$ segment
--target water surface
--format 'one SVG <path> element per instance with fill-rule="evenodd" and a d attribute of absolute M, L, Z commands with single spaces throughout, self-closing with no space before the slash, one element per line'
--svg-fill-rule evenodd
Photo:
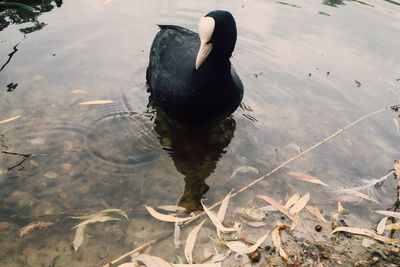
<path fill-rule="evenodd" d="M 400 38 L 400 5 L 395 1 L 262 1 L 250 0 L 222 2 L 208 0 L 190 4 L 186 1 L 86 1 L 42 2 L 39 13 L 33 15 L 2 11 L 0 41 L 0 121 L 18 115 L 22 117 L 0 125 L 0 136 L 2 151 L 33 155 L 26 157 L 2 153 L 0 157 L 0 223 L 0 263 L 4 266 L 94 266 L 132 249 L 160 233 L 172 230 L 172 225 L 158 222 L 146 215 L 142 205 L 181 204 L 196 210 L 203 195 L 210 205 L 234 188 L 238 189 L 297 153 L 318 142 L 333 132 L 363 115 L 400 101 Z M 238 26 L 238 40 L 232 61 L 245 86 L 243 103 L 230 119 L 212 128 L 193 132 L 177 127 L 149 106 L 145 77 L 150 45 L 157 30 L 156 24 L 176 24 L 195 30 L 198 18 L 214 8 L 232 11 Z M 311 201 L 329 214 L 335 208 L 338 190 L 359 185 L 363 179 L 372 179 L 384 176 L 400 156 L 399 133 L 392 121 L 398 114 L 387 111 L 361 123 L 309 154 L 289 165 L 232 200 L 235 206 L 246 206 L 255 204 L 254 196 L 261 193 L 283 200 L 295 192 L 311 192 Z M 91 225 L 82 247 L 75 254 L 71 247 L 76 221 L 65 219 L 66 215 L 91 213 L 108 208 L 129 209 L 130 220 Z M 388 208 L 395 202 L 395 181 L 391 178 L 381 186 L 365 192 Z M 35 232 L 23 238 L 18 237 L 18 229 L 34 220 L 62 220 L 49 230 Z M 368 202 L 354 203 L 343 204 L 360 218 L 366 218 L 366 227 L 379 217 L 370 217 L 370 210 L 377 208 Z M 315 175 L 329 186 L 321 187 L 295 180 L 288 175 L 289 170 Z M 253 166 L 260 174 L 246 173 L 230 178 L 235 169 L 241 166 Z M 155 254 L 171 259 L 175 252 L 164 245 L 153 249 Z M 113 100 L 112 104 L 89 106 L 78 103 L 100 99 Z"/>

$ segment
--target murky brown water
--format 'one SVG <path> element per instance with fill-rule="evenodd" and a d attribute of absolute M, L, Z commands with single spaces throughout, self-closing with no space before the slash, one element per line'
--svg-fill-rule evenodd
<path fill-rule="evenodd" d="M 2 151 L 33 155 L 28 158 L 2 153 L 0 159 L 0 265 L 6 266 L 95 266 L 132 249 L 160 233 L 174 229 L 170 224 L 157 222 L 146 214 L 142 206 L 180 203 L 195 209 L 203 193 L 209 204 L 221 199 L 229 191 L 253 180 L 297 153 L 297 146 L 303 150 L 361 116 L 400 101 L 400 38 L 400 6 L 388 1 L 251 1 L 205 1 L 189 3 L 185 1 L 86 1 L 68 1 L 46 13 L 39 14 L 35 23 L 12 24 L 0 31 L 0 65 L 6 64 L 0 73 L 0 121 L 18 115 L 22 116 L 11 122 L 0 124 L 0 136 Z M 195 132 L 177 128 L 148 107 L 145 76 L 150 45 L 157 30 L 156 24 L 176 24 L 195 30 L 198 18 L 212 9 L 224 9 L 232 11 L 238 26 L 238 40 L 232 61 L 246 86 L 242 107 L 235 112 L 232 119 L 212 128 Z M 253 196 L 262 193 L 282 200 L 295 192 L 311 192 L 311 202 L 328 211 L 335 209 L 338 190 L 363 184 L 361 180 L 379 178 L 393 167 L 393 160 L 400 158 L 399 132 L 392 121 L 399 114 L 386 112 L 364 121 L 235 198 L 232 205 L 245 206 L 254 204 Z M 108 208 L 129 209 L 130 221 L 98 223 L 88 226 L 84 243 L 77 253 L 70 249 L 76 221 L 65 219 L 66 215 L 91 213 Z M 362 191 L 388 207 L 395 202 L 395 180 L 389 179 L 380 187 Z M 34 220 L 60 221 L 47 231 L 38 231 L 22 238 L 18 236 L 18 229 Z M 375 223 L 378 217 L 370 217 L 370 211 L 377 208 L 367 201 L 347 203 L 343 204 L 360 218 Z M 290 171 L 310 173 L 329 185 L 324 187 L 295 180 L 286 174 Z M 170 242 L 154 248 L 155 254 L 171 258 L 176 252 Z M 235 169 L 243 165 L 258 168 L 259 174 L 249 172 L 230 178 Z M 113 100 L 112 104 L 89 106 L 78 103 L 100 99 Z M 44 23 L 43 29 L 24 35 L 19 29 L 28 27 Z"/>

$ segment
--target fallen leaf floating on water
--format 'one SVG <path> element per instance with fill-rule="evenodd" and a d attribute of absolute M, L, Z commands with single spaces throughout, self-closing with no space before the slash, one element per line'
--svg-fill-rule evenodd
<path fill-rule="evenodd" d="M 176 247 L 177 247 L 181 245 L 180 236 L 180 230 L 179 223 L 177 222 L 175 222 L 174 231 L 174 243 Z"/>
<path fill-rule="evenodd" d="M 237 241 L 231 241 L 225 242 L 225 245 L 231 250 L 236 253 L 243 254 L 247 254 L 253 252 L 258 249 L 259 246 L 265 241 L 268 236 L 270 231 L 268 230 L 266 234 L 259 239 L 255 244 L 251 246 L 247 246 L 247 245 L 241 242 Z"/>
<path fill-rule="evenodd" d="M 289 212 L 294 215 L 300 212 L 307 204 L 310 198 L 310 196 L 308 192 L 305 195 L 299 199 L 293 206 L 293 207 L 289 209 Z"/>
<path fill-rule="evenodd" d="M 270 197 L 269 196 L 261 195 L 257 195 L 256 197 L 261 199 L 267 202 L 278 210 L 286 216 L 293 221 L 294 221 L 294 218 L 292 214 L 290 214 L 288 210 L 283 206 Z"/>
<path fill-rule="evenodd" d="M 280 224 L 278 224 L 274 229 L 271 235 L 272 239 L 273 245 L 279 253 L 279 254 L 283 259 L 288 260 L 288 256 L 281 246 L 281 241 L 280 232 L 285 229 L 288 229 L 289 227 L 288 225 Z"/>
<path fill-rule="evenodd" d="M 400 160 L 395 160 L 394 163 L 395 173 L 396 177 L 400 178 Z"/>
<path fill-rule="evenodd" d="M 187 238 L 185 243 L 184 254 L 189 264 L 193 264 L 193 257 L 192 255 L 194 247 L 197 237 L 199 231 L 201 227 L 202 227 L 206 220 L 203 220 L 201 223 L 192 229 Z"/>
<path fill-rule="evenodd" d="M 129 263 L 124 263 L 117 266 L 118 267 L 137 267 L 139 266 L 135 263 L 131 262 Z"/>
<path fill-rule="evenodd" d="M 210 219 L 211 221 L 216 227 L 219 231 L 224 232 L 233 232 L 238 231 L 234 228 L 228 228 L 222 225 L 222 223 L 218 220 L 217 216 L 204 205 L 201 200 L 201 203 L 203 207 L 204 210 Z"/>
<path fill-rule="evenodd" d="M 363 199 L 368 200 L 377 204 L 379 204 L 379 203 L 376 199 L 372 198 L 367 195 L 363 193 L 358 191 L 355 191 L 351 193 L 353 195 L 359 198 Z"/>
<path fill-rule="evenodd" d="M 93 101 L 88 101 L 79 103 L 79 105 L 98 105 L 107 104 L 114 103 L 114 101 L 110 100 L 91 100 Z"/>
<path fill-rule="evenodd" d="M 184 222 L 189 220 L 193 217 L 182 217 L 182 218 L 164 214 L 158 212 L 151 207 L 146 205 L 144 207 L 147 209 L 151 216 L 161 221 L 170 222 Z"/>
<path fill-rule="evenodd" d="M 33 231 L 39 229 L 46 229 L 50 227 L 56 223 L 54 222 L 50 222 L 40 221 L 36 221 L 38 222 L 33 222 L 21 228 L 19 232 L 19 236 L 22 237 L 27 235 Z"/>
<path fill-rule="evenodd" d="M 384 232 L 387 221 L 389 217 L 385 217 L 381 219 L 377 226 L 377 230 L 376 228 L 377 233 L 381 235 Z"/>
<path fill-rule="evenodd" d="M 339 214 L 340 213 L 341 213 L 345 210 L 342 205 L 340 201 L 338 201 L 337 205 L 338 203 L 338 210 L 337 208 Z"/>
<path fill-rule="evenodd" d="M 231 193 L 232 191 L 228 193 L 223 200 L 220 206 L 220 208 L 217 215 L 218 220 L 222 223 L 224 220 L 226 213 L 229 202 L 231 195 Z M 220 239 L 221 239 L 220 231 L 217 228 L 217 234 Z"/>
<path fill-rule="evenodd" d="M 85 220 L 90 219 L 95 217 L 104 216 L 105 212 L 106 214 L 111 213 L 116 213 L 122 216 L 128 220 L 129 219 L 127 213 L 124 211 L 120 209 L 107 209 L 100 211 L 96 213 L 86 215 L 78 216 L 69 216 L 68 218 L 74 219 Z"/>
<path fill-rule="evenodd" d="M 20 117 L 22 116 L 20 115 L 18 115 L 7 119 L 5 119 L 1 121 L 0 120 L 0 124 L 1 124 L 13 121 L 19 118 Z"/>
<path fill-rule="evenodd" d="M 328 186 L 328 185 L 321 181 L 317 178 L 308 174 L 297 172 L 289 172 L 288 174 L 293 177 L 299 180 L 300 180 L 311 183 L 319 184 L 324 186 Z"/>
<path fill-rule="evenodd" d="M 73 246 L 75 253 L 78 250 L 82 243 L 84 238 L 84 230 L 86 226 L 87 225 L 83 225 L 79 227 L 76 230 L 75 236 L 73 242 Z"/>
<path fill-rule="evenodd" d="M 385 230 L 399 230 L 400 228 L 400 223 L 392 223 L 394 224 L 390 224 L 386 225 Z"/>
<path fill-rule="evenodd" d="M 174 267 L 222 267 L 221 262 L 216 262 L 218 263 L 213 263 L 197 264 L 173 264 Z"/>
<path fill-rule="evenodd" d="M 217 251 L 216 253 L 217 254 L 213 256 L 209 261 L 209 263 L 215 263 L 222 262 L 231 255 L 232 251 L 231 250 L 228 250 L 224 253 L 220 254 L 219 255 Z"/>
<path fill-rule="evenodd" d="M 289 198 L 284 207 L 284 208 L 288 209 L 294 205 L 299 199 L 300 197 L 299 193 L 296 193 L 294 194 Z"/>
<path fill-rule="evenodd" d="M 174 205 L 162 205 L 160 206 L 156 207 L 158 208 L 166 211 L 175 212 L 186 212 L 186 208 Z"/>
<path fill-rule="evenodd" d="M 354 234 L 359 235 L 367 236 L 382 242 L 390 244 L 396 244 L 400 243 L 400 239 L 396 239 L 386 238 L 368 229 L 357 228 L 353 227 L 336 227 L 331 233 L 331 235 L 338 232 L 346 232 Z"/>
<path fill-rule="evenodd" d="M 327 223 L 327 221 L 323 215 L 321 213 L 317 207 L 307 206 L 306 205 L 306 209 L 313 215 L 318 219 L 318 221 L 322 222 Z"/>
<path fill-rule="evenodd" d="M 231 179 L 237 175 L 238 174 L 250 173 L 257 174 L 259 173 L 258 169 L 255 168 L 251 166 L 241 166 L 237 168 L 233 171 L 233 172 L 230 178 Z"/>
<path fill-rule="evenodd" d="M 243 220 L 245 224 L 255 228 L 263 227 L 264 226 L 268 224 L 264 222 L 251 222 L 244 220 Z"/>
<path fill-rule="evenodd" d="M 83 90 L 74 90 L 70 93 L 73 94 L 87 94 L 89 93 Z"/>
<path fill-rule="evenodd" d="M 396 212 L 383 210 L 379 210 L 377 211 L 373 211 L 376 213 L 386 216 L 395 218 L 400 219 L 400 212 Z"/>
<path fill-rule="evenodd" d="M 71 229 L 74 229 L 79 227 L 85 225 L 91 224 L 97 222 L 117 221 L 118 221 L 122 220 L 121 219 L 101 214 L 98 214 L 98 216 L 93 217 L 86 220 L 80 223 Z"/>

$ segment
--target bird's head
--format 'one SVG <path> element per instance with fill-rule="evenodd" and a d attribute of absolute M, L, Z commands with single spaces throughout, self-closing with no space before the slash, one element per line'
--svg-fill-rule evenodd
<path fill-rule="evenodd" d="M 198 31 L 200 39 L 200 48 L 197 55 L 195 68 L 198 69 L 208 57 L 213 57 L 219 60 L 228 60 L 234 49 L 237 37 L 236 23 L 232 15 L 226 11 L 217 10 L 210 12 L 199 20 L 198 27 Z"/>

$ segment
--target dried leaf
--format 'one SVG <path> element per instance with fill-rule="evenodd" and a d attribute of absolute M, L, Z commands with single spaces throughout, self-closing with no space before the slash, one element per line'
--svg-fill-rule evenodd
<path fill-rule="evenodd" d="M 300 222 L 300 219 L 298 214 L 296 214 L 294 218 L 294 220 L 291 225 L 290 230 L 291 231 L 292 231 L 297 227 Z"/>
<path fill-rule="evenodd" d="M 320 222 L 327 223 L 327 221 L 323 215 L 321 213 L 317 207 L 307 206 L 306 205 L 306 209 L 320 221 Z"/>
<path fill-rule="evenodd" d="M 390 224 L 386 225 L 385 230 L 399 230 L 400 228 L 400 223 L 392 223 L 394 224 Z"/>
<path fill-rule="evenodd" d="M 341 213 L 345 210 L 342 205 L 340 201 L 338 201 L 338 213 Z"/>
<path fill-rule="evenodd" d="M 331 233 L 331 235 L 337 232 L 341 232 L 342 231 L 354 234 L 359 235 L 367 236 L 382 242 L 390 244 L 398 244 L 400 241 L 400 239 L 392 239 L 383 237 L 368 229 L 357 228 L 353 227 L 336 227 Z"/>
<path fill-rule="evenodd" d="M 1 121 L 0 120 L 0 124 L 1 124 L 13 121 L 19 118 L 20 117 L 22 116 L 20 115 L 18 115 L 7 119 L 5 119 Z"/>
<path fill-rule="evenodd" d="M 179 223 L 177 222 L 175 222 L 174 233 L 174 243 L 176 247 L 180 246 L 181 245 L 180 236 L 180 230 Z"/>
<path fill-rule="evenodd" d="M 396 212 L 383 210 L 379 210 L 377 211 L 373 211 L 376 213 L 386 216 L 395 218 L 400 219 L 400 212 Z"/>
<path fill-rule="evenodd" d="M 319 184 L 324 186 L 328 186 L 328 185 L 321 181 L 317 178 L 308 174 L 297 172 L 289 172 L 288 174 L 293 177 L 299 180 L 300 180 L 311 183 Z"/>
<path fill-rule="evenodd" d="M 124 217 L 128 220 L 129 220 L 128 216 L 126 212 L 120 209 L 106 209 L 99 212 L 100 213 L 117 213 Z"/>
<path fill-rule="evenodd" d="M 232 191 L 228 193 L 223 200 L 220 206 L 217 217 L 220 222 L 223 222 L 224 219 L 226 214 L 227 209 L 231 195 Z"/>
<path fill-rule="evenodd" d="M 393 118 L 394 123 L 397 130 L 398 131 L 400 131 L 400 127 L 399 122 L 397 118 Z"/>
<path fill-rule="evenodd" d="M 172 265 L 166 261 L 158 257 L 144 254 L 140 254 L 140 255 L 133 257 L 132 258 L 132 262 L 139 262 L 145 266 L 150 267 L 172 267 Z"/>
<path fill-rule="evenodd" d="M 218 220 L 217 216 L 204 205 L 201 200 L 201 203 L 203 207 L 204 210 L 212 222 L 217 228 L 219 231 L 224 232 L 234 232 L 237 230 L 234 228 L 228 228 L 222 225 L 222 223 Z"/>
<path fill-rule="evenodd" d="M 273 245 L 279 253 L 280 256 L 286 260 L 288 259 L 288 256 L 281 246 L 281 241 L 280 232 L 285 229 L 288 229 L 289 227 L 288 225 L 280 224 L 278 224 L 274 229 L 271 235 L 272 239 Z"/>
<path fill-rule="evenodd" d="M 193 259 L 192 254 L 193 250 L 196 240 L 198 233 L 201 227 L 202 227 L 206 220 L 203 220 L 202 222 L 192 229 L 187 238 L 185 244 L 184 252 L 186 259 L 187 260 L 189 264 L 193 264 Z"/>
<path fill-rule="evenodd" d="M 299 199 L 298 202 L 295 203 L 291 209 L 289 209 L 289 212 L 294 215 L 295 214 L 299 213 L 307 204 L 310 198 L 310 196 L 308 192 L 305 195 Z"/>
<path fill-rule="evenodd" d="M 400 177 L 400 160 L 395 160 L 394 163 L 395 173 L 396 177 Z"/>
<path fill-rule="evenodd" d="M 79 103 L 79 105 L 98 105 L 107 104 L 114 103 L 114 101 L 110 100 L 91 100 L 93 101 L 88 101 Z"/>
<path fill-rule="evenodd" d="M 184 222 L 189 220 L 193 217 L 186 217 L 182 218 L 176 217 L 173 216 L 160 213 L 154 210 L 152 207 L 145 205 L 145 207 L 148 211 L 150 214 L 150 215 L 159 220 L 167 222 Z"/>
<path fill-rule="evenodd" d="M 118 221 L 121 219 L 112 217 L 106 215 L 98 214 L 98 216 L 93 217 L 86 220 L 80 223 L 71 229 L 74 229 L 84 225 L 86 225 L 97 222 L 117 221 Z"/>
<path fill-rule="evenodd" d="M 73 246 L 75 253 L 78 250 L 82 243 L 84 238 L 84 232 L 86 225 L 81 225 L 83 226 L 77 227 L 75 234 L 75 236 L 73 242 Z"/>
<path fill-rule="evenodd" d="M 70 93 L 73 94 L 88 94 L 86 91 L 82 90 L 74 90 Z"/>
<path fill-rule="evenodd" d="M 241 242 L 237 241 L 233 241 L 225 242 L 225 245 L 231 250 L 236 253 L 243 254 L 247 254 L 253 252 L 258 249 L 258 248 L 266 239 L 269 234 L 270 231 L 268 229 L 267 233 L 258 240 L 257 241 L 254 245 L 250 246 L 248 246 Z"/>
<path fill-rule="evenodd" d="M 385 217 L 381 219 L 377 226 L 377 233 L 381 235 L 384 232 L 387 221 L 389 217 Z"/>
<path fill-rule="evenodd" d="M 137 264 L 133 263 L 134 262 L 130 262 L 128 263 L 124 263 L 120 265 L 116 266 L 119 267 L 137 267 Z"/>
<path fill-rule="evenodd" d="M 245 224 L 255 228 L 264 227 L 262 226 L 268 225 L 264 222 L 253 222 L 245 221 Z"/>
<path fill-rule="evenodd" d="M 221 254 L 217 254 L 212 257 L 209 261 L 211 263 L 215 263 L 222 262 L 231 255 L 232 251 L 231 250 L 227 250 L 225 253 Z"/>
<path fill-rule="evenodd" d="M 238 174 L 249 173 L 259 174 L 258 173 L 259 171 L 255 168 L 251 166 L 241 166 L 237 168 L 236 168 L 232 174 L 230 178 L 232 179 L 234 177 Z"/>
<path fill-rule="evenodd" d="M 286 216 L 293 221 L 294 219 L 293 215 L 289 213 L 289 211 L 280 204 L 270 197 L 269 196 L 261 195 L 257 195 L 256 197 L 261 199 L 267 202 L 271 205 L 277 209 Z"/>
<path fill-rule="evenodd" d="M 284 207 L 284 208 L 288 209 L 294 205 L 299 199 L 300 197 L 299 193 L 296 193 L 294 194 L 289 198 Z"/>
<path fill-rule="evenodd" d="M 224 220 L 226 213 L 229 202 L 231 195 L 232 190 L 231 192 L 228 193 L 223 200 L 220 206 L 220 208 L 217 215 L 218 220 L 222 223 Z M 221 235 L 219 230 L 217 228 L 217 234 L 220 239 L 221 239 Z"/>
<path fill-rule="evenodd" d="M 221 262 L 217 262 L 219 263 L 215 263 L 199 264 L 173 264 L 174 267 L 221 267 Z"/>
<path fill-rule="evenodd" d="M 186 208 L 174 205 L 162 205 L 160 206 L 156 207 L 158 208 L 166 211 L 175 212 L 186 212 Z"/>
<path fill-rule="evenodd" d="M 21 228 L 19 232 L 19 236 L 22 237 L 29 234 L 30 233 L 35 230 L 40 229 L 46 229 L 50 227 L 56 223 L 54 222 L 36 221 L 37 222 L 33 222 Z"/>

